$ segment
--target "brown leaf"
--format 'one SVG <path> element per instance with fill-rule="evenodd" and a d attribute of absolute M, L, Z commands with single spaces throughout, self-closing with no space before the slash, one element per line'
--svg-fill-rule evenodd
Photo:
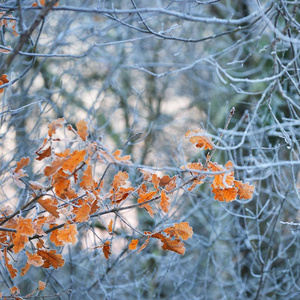
<path fill-rule="evenodd" d="M 52 123 L 48 124 L 48 136 L 51 137 L 56 133 L 56 129 L 58 128 L 62 128 L 64 126 L 62 125 L 66 123 L 66 121 L 64 118 L 61 118 L 54 120 Z"/>
<path fill-rule="evenodd" d="M 87 129 L 88 131 L 87 122 L 83 120 L 80 120 L 80 121 L 76 123 L 77 132 L 80 137 L 83 141 L 86 141 L 86 139 L 88 135 L 87 131 Z"/>
<path fill-rule="evenodd" d="M 110 241 L 106 241 L 102 247 L 102 250 L 106 259 L 109 259 L 111 254 L 111 250 Z"/>
<path fill-rule="evenodd" d="M 196 147 L 200 148 L 209 149 L 213 149 L 214 147 L 214 146 L 210 137 L 205 136 L 205 132 L 201 129 L 196 129 L 192 131 L 188 130 L 188 131 L 185 135 L 185 137 L 189 138 L 189 141 L 194 144 L 196 144 Z"/>
<path fill-rule="evenodd" d="M 51 154 L 51 149 L 50 145 L 47 149 L 41 152 L 35 151 L 35 153 L 39 156 L 35 159 L 40 161 L 43 160 L 45 158 L 50 156 Z"/>
<path fill-rule="evenodd" d="M 10 274 L 10 276 L 12 279 L 16 277 L 17 275 L 17 269 L 16 269 L 9 263 L 9 259 L 7 255 L 7 248 L 4 248 L 3 254 L 4 252 L 5 265 L 8 270 Z"/>
<path fill-rule="evenodd" d="M 37 253 L 40 257 L 41 256 L 44 261 L 44 264 L 41 266 L 44 268 L 48 268 L 51 266 L 52 266 L 56 269 L 59 267 L 63 267 L 65 261 L 62 259 L 62 255 L 58 254 L 56 254 L 56 250 L 38 250 Z"/>
<path fill-rule="evenodd" d="M 169 211 L 170 206 L 169 199 L 166 194 L 164 190 L 162 190 L 161 193 L 161 197 L 160 206 L 162 210 L 166 213 Z"/>
<path fill-rule="evenodd" d="M 247 200 L 252 198 L 253 197 L 253 193 L 255 189 L 255 187 L 254 186 L 249 184 L 250 183 L 243 183 L 240 181 L 234 181 L 234 184 L 235 186 L 238 190 L 238 194 L 241 199 L 245 199 Z"/>
<path fill-rule="evenodd" d="M 57 234 L 57 239 L 60 241 L 64 242 L 64 244 L 70 243 L 75 244 L 77 243 L 77 234 L 78 236 L 77 228 L 76 224 L 68 224 L 66 223 L 63 228 L 62 230 L 61 228 Z"/>
<path fill-rule="evenodd" d="M 37 202 L 48 212 L 52 215 L 57 218 L 59 218 L 59 214 L 57 205 L 56 200 L 48 198 L 46 199 L 38 199 Z"/>
<path fill-rule="evenodd" d="M 177 239 L 181 238 L 183 240 L 187 240 L 187 239 L 192 237 L 193 233 L 193 231 L 192 227 L 190 227 L 188 222 L 183 222 L 179 223 L 175 223 L 174 226 L 169 227 L 162 231 L 164 232 L 171 237 L 175 237 Z"/>
<path fill-rule="evenodd" d="M 111 219 L 108 225 L 108 230 L 111 234 L 112 233 L 113 227 L 113 219 Z"/>
<path fill-rule="evenodd" d="M 93 185 L 93 183 L 92 170 L 91 165 L 88 165 L 86 169 L 83 173 L 82 180 L 80 183 L 80 187 L 81 187 L 86 190 L 90 190 Z"/>

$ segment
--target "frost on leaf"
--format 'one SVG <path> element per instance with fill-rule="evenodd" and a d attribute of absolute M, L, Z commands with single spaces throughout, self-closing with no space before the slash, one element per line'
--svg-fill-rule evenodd
<path fill-rule="evenodd" d="M 91 165 L 88 165 L 86 169 L 83 173 L 82 180 L 80 183 L 80 187 L 81 187 L 86 190 L 90 190 L 93 185 L 93 183 L 92 170 Z"/>
<path fill-rule="evenodd" d="M 183 240 L 187 240 L 187 239 L 192 237 L 193 233 L 193 231 L 192 227 L 190 227 L 188 222 L 182 222 L 178 224 L 176 223 L 175 222 L 174 226 L 169 227 L 164 230 L 163 231 L 171 237 L 175 237 L 177 239 L 181 238 Z"/>
<path fill-rule="evenodd" d="M 233 187 L 234 183 L 234 171 L 228 172 L 229 170 L 233 170 L 233 163 L 230 161 L 228 161 L 225 166 L 225 169 L 223 166 L 216 164 L 218 163 L 210 162 L 208 163 L 208 167 L 211 171 L 216 172 L 224 172 L 224 173 L 212 175 L 213 176 L 214 176 L 213 184 L 214 188 L 225 189 L 232 187 Z"/>
<path fill-rule="evenodd" d="M 131 164 L 130 159 L 132 158 L 130 157 L 132 156 L 128 155 L 122 157 L 120 156 L 122 152 L 121 150 L 116 150 L 113 154 L 114 159 L 117 161 L 129 164 Z"/>
<path fill-rule="evenodd" d="M 16 277 L 17 275 L 17 269 L 16 269 L 9 263 L 9 259 L 7 255 L 7 248 L 4 248 L 4 253 L 5 265 L 10 274 L 10 276 L 12 279 Z"/>
<path fill-rule="evenodd" d="M 139 207 L 147 209 L 146 210 L 153 219 L 153 210 L 149 203 L 144 203 L 150 200 L 154 197 L 157 192 L 158 191 L 152 191 L 147 193 L 143 190 L 145 189 L 140 188 L 138 191 L 139 198 L 138 198 L 137 202 L 140 204 Z M 144 186 L 145 186 L 145 184 L 141 185 Z"/>
<path fill-rule="evenodd" d="M 212 193 L 214 193 L 214 199 L 222 202 L 224 201 L 229 202 L 235 200 L 237 195 L 237 190 L 235 187 L 222 189 L 220 188 L 215 188 L 212 184 Z"/>
<path fill-rule="evenodd" d="M 44 268 L 48 268 L 51 266 L 56 269 L 59 267 L 63 267 L 65 261 L 64 260 L 62 257 L 62 255 L 56 253 L 56 250 L 38 250 L 37 253 L 40 257 L 41 256 L 44 261 L 44 264 L 41 266 Z"/>
<path fill-rule="evenodd" d="M 48 212 L 52 215 L 57 218 L 59 218 L 59 214 L 57 205 L 57 201 L 56 199 L 52 199 L 48 198 L 49 199 L 38 199 L 37 202 Z"/>
<path fill-rule="evenodd" d="M 210 137 L 207 137 L 205 131 L 204 131 L 201 129 L 196 129 L 192 131 L 188 130 L 186 134 L 185 133 L 185 137 L 189 138 L 189 141 L 194 144 L 196 144 L 196 147 L 200 148 L 209 149 L 213 149 L 214 147 L 214 146 Z"/>
<path fill-rule="evenodd" d="M 235 187 L 239 190 L 237 192 L 239 196 L 241 199 L 245 199 L 247 200 L 252 198 L 253 197 L 253 193 L 255 188 L 254 186 L 249 184 L 250 183 L 243 183 L 240 181 L 234 181 L 234 183 Z"/>
<path fill-rule="evenodd" d="M 87 135 L 88 137 L 88 133 L 87 130 L 88 132 L 87 122 L 83 120 L 80 120 L 80 121 L 76 123 L 77 133 L 83 141 L 86 141 Z"/>
<path fill-rule="evenodd" d="M 23 157 L 18 163 L 17 161 L 17 166 L 12 172 L 12 177 L 14 181 L 17 185 L 17 186 L 21 188 L 25 188 L 25 184 L 19 179 L 22 177 L 27 176 L 27 175 L 23 169 L 24 167 L 28 165 L 30 160 L 29 157 Z"/>
<path fill-rule="evenodd" d="M 64 242 L 64 244 L 73 243 L 71 244 L 76 244 L 78 240 L 77 239 L 77 234 L 78 234 L 77 230 L 77 226 L 74 224 L 68 224 L 66 223 L 63 228 L 62 230 L 61 228 L 57 234 L 57 238 L 59 242 L 60 241 Z"/>
<path fill-rule="evenodd" d="M 48 136 L 51 137 L 56 133 L 57 128 L 61 128 L 64 126 L 62 125 L 66 123 L 66 120 L 64 118 L 61 118 L 54 120 L 52 123 L 48 124 Z"/>
<path fill-rule="evenodd" d="M 164 190 L 162 190 L 161 193 L 161 199 L 160 206 L 162 210 L 166 213 L 169 211 L 170 206 L 169 199 L 166 194 Z"/>

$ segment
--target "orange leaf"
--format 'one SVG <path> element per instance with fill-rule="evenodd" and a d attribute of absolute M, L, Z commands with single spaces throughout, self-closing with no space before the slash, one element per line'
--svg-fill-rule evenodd
<path fill-rule="evenodd" d="M 139 205 L 139 207 L 144 208 L 145 208 L 152 218 L 153 218 L 153 212 L 152 208 L 149 203 L 143 204 L 141 203 L 143 203 L 152 199 L 157 192 L 158 191 L 154 191 L 143 194 L 139 194 L 140 198 L 136 201 L 141 204 L 143 205 Z"/>
<path fill-rule="evenodd" d="M 88 165 L 87 169 L 83 172 L 82 181 L 80 183 L 80 187 L 81 187 L 86 190 L 88 190 L 93 186 L 93 182 L 92 171 L 91 165 Z"/>
<path fill-rule="evenodd" d="M 181 255 L 183 255 L 185 252 L 185 248 L 183 243 L 178 239 L 173 240 L 170 238 L 164 236 L 163 234 L 159 233 L 154 233 L 156 234 L 152 234 L 151 237 L 159 239 L 163 242 L 162 248 L 163 250 L 167 250 L 175 252 Z"/>
<path fill-rule="evenodd" d="M 28 236 L 32 236 L 35 234 L 35 230 L 33 225 L 33 221 L 29 218 L 27 219 L 20 217 L 17 220 L 17 225 L 16 229 L 18 234 L 20 234 Z"/>
<path fill-rule="evenodd" d="M 45 158 L 50 156 L 51 154 L 51 148 L 50 145 L 47 149 L 39 153 L 40 152 L 36 151 L 34 152 L 39 156 L 35 159 L 40 161 L 43 160 Z"/>
<path fill-rule="evenodd" d="M 150 240 L 150 236 L 148 236 L 146 240 L 143 245 L 142 245 L 138 251 L 139 252 L 146 248 L 146 247 L 148 244 Z M 146 235 L 146 232 L 145 233 Z"/>
<path fill-rule="evenodd" d="M 137 246 L 139 240 L 137 239 L 133 239 L 129 245 L 129 250 L 134 250 L 138 247 Z"/>
<path fill-rule="evenodd" d="M 59 241 L 57 237 L 57 234 L 60 232 L 58 231 L 60 230 L 56 229 L 52 231 L 50 237 L 50 241 L 56 245 L 54 246 L 60 247 L 58 246 L 63 246 L 64 244 L 64 242 L 63 241 Z M 50 229 L 58 225 L 56 224 L 50 224 L 49 227 Z"/>
<path fill-rule="evenodd" d="M 201 129 L 196 129 L 192 131 L 188 130 L 188 131 L 185 135 L 185 137 L 189 138 L 189 141 L 194 144 L 196 144 L 196 147 L 200 148 L 209 149 L 213 149 L 214 147 L 214 146 L 210 137 L 205 136 L 206 133 Z"/>
<path fill-rule="evenodd" d="M 82 200 L 78 202 L 81 203 L 81 206 L 78 208 L 77 209 L 75 220 L 77 222 L 85 222 L 89 220 L 89 216 L 91 209 L 91 207 L 87 201 Z"/>
<path fill-rule="evenodd" d="M 45 0 L 38 0 L 40 5 L 43 6 L 45 6 Z M 38 5 L 36 0 L 32 5 L 32 7 L 37 7 Z M 59 5 L 59 2 L 58 2 L 53 6 L 56 7 Z"/>
<path fill-rule="evenodd" d="M 229 202 L 235 200 L 238 192 L 236 188 L 234 187 L 225 189 L 215 188 L 212 184 L 212 192 L 215 194 L 214 199 L 216 200 Z"/>
<path fill-rule="evenodd" d="M 126 184 L 126 181 L 129 177 L 128 173 L 126 172 L 119 171 L 114 177 L 112 184 L 111 182 L 111 186 L 112 186 L 114 190 L 116 190 L 121 186 Z"/>
<path fill-rule="evenodd" d="M 169 201 L 168 203 L 169 199 L 166 194 L 164 190 L 162 190 L 161 193 L 161 199 L 160 206 L 162 210 L 166 213 L 169 211 L 170 204 Z"/>
<path fill-rule="evenodd" d="M 26 263 L 24 267 L 24 268 L 21 269 L 22 271 L 20 275 L 22 276 L 26 275 L 29 270 L 31 266 L 31 264 L 27 263 Z"/>
<path fill-rule="evenodd" d="M 63 163 L 62 167 L 64 171 L 68 171 L 67 170 L 71 173 L 73 173 L 78 165 L 82 162 L 83 162 L 86 154 L 86 150 L 80 150 L 82 151 L 75 150 L 74 152 L 68 155 L 67 160 Z"/>
<path fill-rule="evenodd" d="M 131 158 L 131 156 L 129 155 L 121 157 L 122 150 L 116 150 L 113 154 L 114 157 L 116 161 L 124 162 L 127 163 L 132 163 L 127 161 L 130 160 Z"/>
<path fill-rule="evenodd" d="M 177 239 L 181 238 L 183 240 L 187 240 L 187 239 L 192 237 L 193 233 L 193 231 L 192 227 L 190 227 L 188 222 L 182 222 L 180 223 L 175 223 L 174 226 L 172 226 L 163 230 L 165 233 L 171 237 L 175 237 Z"/>
<path fill-rule="evenodd" d="M 19 253 L 21 250 L 25 248 L 25 245 L 28 241 L 28 237 L 25 235 L 19 234 L 21 233 L 16 233 L 14 236 L 13 240 L 13 244 L 14 244 L 13 250 L 15 254 Z"/>
<path fill-rule="evenodd" d="M 11 295 L 15 295 L 20 294 L 20 291 L 18 287 L 14 286 L 11 288 L 10 289 Z"/>
<path fill-rule="evenodd" d="M 111 234 L 112 233 L 113 227 L 113 219 L 111 219 L 108 226 L 108 230 Z"/>
<path fill-rule="evenodd" d="M 26 254 L 28 258 L 27 263 L 28 263 L 36 267 L 42 266 L 44 263 L 44 261 L 41 256 L 35 253 L 36 254 L 32 254 L 26 251 Z"/>
<path fill-rule="evenodd" d="M 223 189 L 221 188 L 227 189 L 234 186 L 234 172 L 225 172 L 226 171 L 233 169 L 233 163 L 230 161 L 228 161 L 226 165 L 225 164 L 226 169 L 222 166 L 217 164 L 217 163 L 210 162 L 208 163 L 208 167 L 211 171 L 216 172 L 221 171 L 225 171 L 223 172 L 225 173 L 221 174 L 211 175 L 215 177 L 213 182 L 213 186 L 216 188 Z"/>
<path fill-rule="evenodd" d="M 80 121 L 76 123 L 77 132 L 79 136 L 80 136 L 83 141 L 86 141 L 86 139 L 88 135 L 87 130 L 88 130 L 87 123 L 86 121 L 82 120 L 80 120 Z"/>
<path fill-rule="evenodd" d="M 106 241 L 102 247 L 102 250 L 106 259 L 110 259 L 109 258 L 111 254 L 111 250 L 110 241 Z"/>
<path fill-rule="evenodd" d="M 23 188 L 25 188 L 26 187 L 24 183 L 19 179 L 22 177 L 27 176 L 27 175 L 23 169 L 26 165 L 28 165 L 30 160 L 29 157 L 25 158 L 24 156 L 18 163 L 17 161 L 17 167 L 13 170 L 12 175 L 13 180 L 14 180 L 18 187 Z"/>
<path fill-rule="evenodd" d="M 58 171 L 58 169 L 60 169 L 66 160 L 66 158 L 63 158 L 57 157 L 52 161 L 51 165 L 46 167 L 44 171 L 45 176 L 48 177 L 52 175 Z"/>
<path fill-rule="evenodd" d="M 77 243 L 77 234 L 78 234 L 76 225 L 74 224 L 65 224 L 62 230 L 61 228 L 57 234 L 57 239 L 60 241 L 64 242 L 64 244 L 70 243 L 75 244 Z"/>
<path fill-rule="evenodd" d="M 53 199 L 47 198 L 49 199 L 38 199 L 37 202 L 48 212 L 52 215 L 57 218 L 59 218 L 59 214 L 57 204 L 56 204 L 54 199 Z"/>
<path fill-rule="evenodd" d="M 4 248 L 4 253 L 5 265 L 9 272 L 12 279 L 16 277 L 17 275 L 17 269 L 16 269 L 9 263 L 9 259 L 7 255 L 7 248 Z"/>
<path fill-rule="evenodd" d="M 64 126 L 62 125 L 66 123 L 66 120 L 64 118 L 61 118 L 54 120 L 52 123 L 48 124 L 48 133 L 49 137 L 51 137 L 56 133 L 56 129 L 58 128 L 62 128 Z"/>
<path fill-rule="evenodd" d="M 45 289 L 46 285 L 46 283 L 42 281 L 39 281 L 38 284 L 39 284 L 38 289 L 39 290 L 41 291 Z"/>
<path fill-rule="evenodd" d="M 158 186 L 160 181 L 160 178 L 155 174 L 153 174 L 152 177 L 152 182 L 154 186 L 155 189 L 158 190 Z"/>
<path fill-rule="evenodd" d="M 7 79 L 7 75 L 5 74 L 3 74 L 0 78 L 0 87 L 4 84 L 8 83 L 10 81 Z M 0 93 L 3 93 L 4 89 L 5 88 L 0 88 Z"/>
<path fill-rule="evenodd" d="M 48 268 L 51 266 L 52 266 L 56 269 L 63 266 L 65 261 L 62 259 L 62 255 L 58 254 L 56 254 L 56 250 L 38 250 L 37 253 L 40 257 L 41 256 L 44 261 L 44 264 L 41 266 L 44 268 Z"/>
<path fill-rule="evenodd" d="M 250 183 L 243 183 L 240 181 L 234 181 L 234 184 L 235 186 L 238 190 L 238 194 L 241 199 L 245 199 L 247 200 L 252 198 L 253 197 L 253 193 L 255 188 L 254 186 L 249 184 Z"/>
<path fill-rule="evenodd" d="M 125 187 L 121 187 L 116 191 L 113 190 L 112 193 L 111 191 L 112 195 L 110 198 L 111 200 L 111 204 L 115 204 L 114 203 L 118 204 L 126 199 L 130 194 L 130 193 L 134 191 L 134 189 L 133 187 L 123 188 Z"/>

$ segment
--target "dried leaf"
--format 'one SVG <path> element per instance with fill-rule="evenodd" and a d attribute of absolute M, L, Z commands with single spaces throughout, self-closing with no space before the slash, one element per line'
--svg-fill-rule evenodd
<path fill-rule="evenodd" d="M 28 263 L 36 267 L 42 266 L 44 263 L 44 261 L 41 256 L 36 253 L 34 254 L 32 254 L 26 251 L 26 254 L 28 258 L 27 263 Z"/>
<path fill-rule="evenodd" d="M 76 123 L 77 132 L 80 137 L 83 141 L 86 141 L 86 139 L 88 135 L 87 131 L 87 129 L 88 131 L 87 122 L 83 120 L 80 120 L 80 121 Z"/>
<path fill-rule="evenodd" d="M 238 194 L 241 199 L 245 199 L 247 200 L 252 198 L 253 197 L 253 193 L 255 188 L 254 186 L 249 184 L 250 183 L 243 183 L 240 181 L 234 181 L 234 184 L 235 186 L 238 190 Z"/>
<path fill-rule="evenodd" d="M 235 200 L 237 196 L 238 191 L 237 190 L 235 187 L 225 189 L 215 188 L 212 184 L 212 192 L 215 194 L 214 199 L 222 202 L 224 201 L 229 202 Z"/>
<path fill-rule="evenodd" d="M 161 193 L 161 197 L 160 206 L 162 210 L 166 213 L 169 211 L 170 206 L 169 199 L 166 194 L 164 190 L 162 190 Z"/>
<path fill-rule="evenodd" d="M 91 207 L 88 201 L 80 200 L 79 199 L 78 204 L 81 205 L 81 206 L 76 209 L 76 214 L 75 221 L 78 222 L 85 222 L 89 220 L 89 216 L 91 209 Z"/>
<path fill-rule="evenodd" d="M 116 161 L 125 162 L 123 163 L 128 163 L 132 164 L 131 163 L 129 160 L 131 159 L 131 156 L 129 155 L 121 157 L 122 150 L 116 150 L 113 154 L 114 157 Z"/>
<path fill-rule="evenodd" d="M 57 128 L 61 128 L 64 126 L 62 125 L 66 123 L 66 120 L 64 118 L 61 118 L 54 120 L 52 123 L 48 124 L 48 136 L 51 137 L 56 133 Z"/>
<path fill-rule="evenodd" d="M 134 250 L 138 247 L 137 246 L 139 240 L 137 239 L 133 239 L 129 245 L 129 250 Z"/>
<path fill-rule="evenodd" d="M 83 173 L 82 180 L 80 183 L 80 187 L 81 187 L 86 190 L 90 190 L 93 185 L 93 183 L 92 170 L 91 165 L 88 165 L 86 169 Z"/>
<path fill-rule="evenodd" d="M 39 250 L 38 249 L 37 254 L 41 256 L 44 261 L 44 264 L 41 266 L 44 268 L 48 268 L 51 266 L 52 266 L 56 269 L 59 267 L 63 267 L 65 261 L 62 259 L 62 255 L 58 254 L 56 254 L 56 250 Z"/>
<path fill-rule="evenodd" d="M 214 178 L 213 184 L 214 188 L 222 189 L 227 189 L 233 187 L 234 183 L 234 172 L 227 172 L 225 171 L 232 170 L 233 168 L 233 163 L 229 160 L 225 166 L 226 168 L 216 163 L 210 162 L 208 163 L 208 167 L 211 171 L 215 172 L 224 171 L 224 173 L 221 174 L 211 175 L 215 177 Z"/>
<path fill-rule="evenodd" d="M 59 214 L 57 204 L 55 199 L 52 199 L 48 198 L 46 199 L 38 199 L 37 202 L 48 212 L 52 215 L 57 218 L 59 218 Z"/>
<path fill-rule="evenodd" d="M 113 227 L 113 219 L 111 219 L 108 225 L 108 230 L 111 234 L 112 233 Z"/>
<path fill-rule="evenodd" d="M 47 149 L 41 152 L 35 151 L 35 153 L 39 156 L 35 159 L 40 161 L 43 160 L 45 158 L 50 156 L 51 154 L 51 149 L 50 145 Z"/>
<path fill-rule="evenodd" d="M 1 86 L 9 82 L 9 81 L 6 74 L 3 74 L 0 78 L 0 93 L 3 93 L 4 92 L 4 88 L 1 88 Z"/>
<path fill-rule="evenodd" d="M 38 284 L 38 290 L 42 291 L 43 290 L 45 289 L 46 285 L 46 283 L 42 281 L 40 281 L 38 282 L 39 286 Z"/>
<path fill-rule="evenodd" d="M 188 131 L 185 135 L 185 137 L 189 138 L 189 141 L 194 144 L 196 144 L 196 147 L 200 148 L 209 149 L 213 149 L 214 147 L 214 146 L 210 137 L 204 136 L 207 134 L 201 129 L 196 129 L 192 131 L 188 130 Z"/>
<path fill-rule="evenodd" d="M 12 175 L 11 175 L 14 181 L 17 185 L 17 186 L 21 188 L 25 188 L 26 187 L 24 183 L 19 179 L 22 177 L 27 176 L 27 175 L 23 169 L 26 165 L 28 165 L 30 160 L 29 157 L 24 157 L 18 162 L 17 163 L 17 167 L 12 171 Z"/>
<path fill-rule="evenodd" d="M 141 204 L 145 202 L 146 202 L 150 200 L 154 197 L 157 192 L 158 191 L 153 191 L 143 194 L 139 194 L 139 200 L 138 198 L 137 202 L 140 203 L 139 207 L 144 208 L 145 208 L 151 217 L 153 218 L 153 212 L 152 208 L 149 203 Z"/>
<path fill-rule="evenodd" d="M 102 249 L 102 250 L 106 259 L 109 259 L 111 254 L 111 250 L 110 241 L 106 241 L 102 247 L 101 245 Z"/>
<path fill-rule="evenodd" d="M 150 236 L 148 236 L 146 240 L 143 245 L 142 245 L 138 251 L 139 252 L 146 248 L 146 247 L 148 244 L 150 240 Z M 145 233 L 146 235 L 146 232 Z"/>
<path fill-rule="evenodd" d="M 12 279 L 16 277 L 17 275 L 17 269 L 16 269 L 9 263 L 9 259 L 7 255 L 7 248 L 4 248 L 4 253 L 5 265 L 10 274 L 10 276 Z"/>
<path fill-rule="evenodd" d="M 74 224 L 68 224 L 66 223 L 63 228 L 62 230 L 61 228 L 57 234 L 57 239 L 60 241 L 64 242 L 64 244 L 70 243 L 75 244 L 76 244 L 78 240 L 77 239 L 78 232 L 77 231 L 77 226 Z"/>
<path fill-rule="evenodd" d="M 163 250 L 167 250 L 175 252 L 181 255 L 183 255 L 185 252 L 185 248 L 183 243 L 178 239 L 173 240 L 170 238 L 164 236 L 163 234 L 159 233 L 155 233 L 151 235 L 151 237 L 159 239 L 163 242 L 162 248 Z"/>
<path fill-rule="evenodd" d="M 188 222 L 183 222 L 179 223 L 175 223 L 174 226 L 169 227 L 162 231 L 164 232 L 171 237 L 175 237 L 175 239 L 179 239 L 180 238 L 183 240 L 187 240 L 187 239 L 192 237 L 193 233 L 193 231 L 192 227 L 190 227 Z"/>

